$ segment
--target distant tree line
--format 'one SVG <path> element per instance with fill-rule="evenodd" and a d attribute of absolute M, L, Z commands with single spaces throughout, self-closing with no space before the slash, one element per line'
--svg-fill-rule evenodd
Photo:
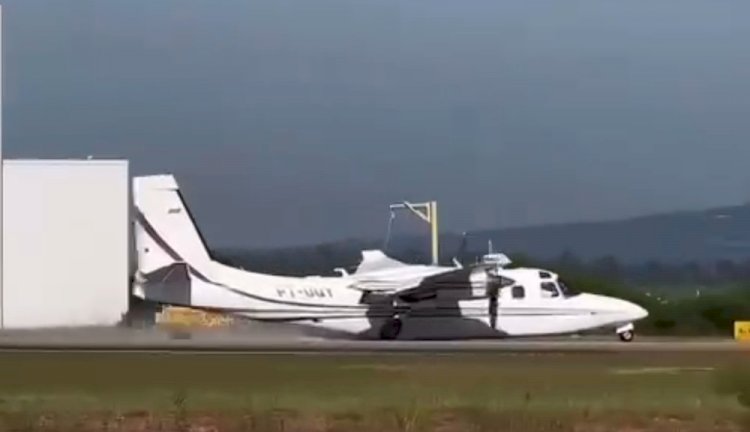
<path fill-rule="evenodd" d="M 624 263 L 613 256 L 606 256 L 591 260 L 583 260 L 571 252 L 565 252 L 555 259 L 541 260 L 521 254 L 509 254 L 515 262 L 579 273 L 630 284 L 645 284 L 705 286 L 741 283 L 750 280 L 750 257 L 742 262 L 725 259 L 709 262 L 690 261 L 679 263 L 648 260 L 641 263 Z M 336 267 L 354 271 L 361 258 L 361 250 L 370 246 L 364 242 L 351 241 L 346 243 L 326 244 L 316 246 L 265 251 L 237 250 L 220 250 L 213 253 L 218 260 L 250 270 L 278 274 L 296 275 L 331 274 Z M 406 248 L 399 251 L 388 253 L 393 257 L 409 263 L 425 263 L 430 260 L 425 252 Z M 482 253 L 465 253 L 461 260 L 465 263 L 476 262 Z M 441 260 L 447 265 L 452 257 L 446 257 Z"/>

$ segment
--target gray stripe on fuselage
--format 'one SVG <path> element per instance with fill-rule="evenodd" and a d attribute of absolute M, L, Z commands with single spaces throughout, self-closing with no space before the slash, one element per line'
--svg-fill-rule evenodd
<path fill-rule="evenodd" d="M 240 290 L 212 280 L 193 267 L 190 263 L 186 262 L 159 234 L 156 230 L 150 223 L 142 212 L 136 206 L 136 217 L 137 221 L 158 246 L 162 248 L 173 260 L 180 262 L 185 263 L 191 275 L 192 275 L 204 282 L 220 287 L 233 293 L 244 297 L 266 302 L 291 306 L 310 307 L 314 307 L 326 309 L 342 308 L 347 309 L 369 309 L 364 305 L 333 305 L 310 303 L 288 301 L 263 297 Z"/>

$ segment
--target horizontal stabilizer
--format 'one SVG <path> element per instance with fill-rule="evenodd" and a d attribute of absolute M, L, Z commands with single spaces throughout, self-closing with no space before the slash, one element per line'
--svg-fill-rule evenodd
<path fill-rule="evenodd" d="M 140 275 L 142 283 L 189 283 L 190 279 L 188 266 L 184 263 L 175 263 L 144 274 Z"/>
<path fill-rule="evenodd" d="M 157 302 L 169 304 L 184 305 L 186 306 L 191 304 L 191 289 L 192 285 L 190 275 L 190 270 L 187 264 L 183 263 L 175 263 L 147 273 L 137 273 L 135 288 L 137 296 Z"/>

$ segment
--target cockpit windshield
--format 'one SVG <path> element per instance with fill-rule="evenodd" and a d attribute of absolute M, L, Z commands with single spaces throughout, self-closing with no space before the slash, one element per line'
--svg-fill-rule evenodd
<path fill-rule="evenodd" d="M 561 292 L 564 297 L 571 297 L 579 294 L 578 292 L 573 289 L 561 279 L 558 279 L 557 283 L 559 288 Z"/>
<path fill-rule="evenodd" d="M 546 298 L 550 298 L 559 297 L 558 288 L 554 282 L 542 282 L 540 285 L 541 289 L 542 297 Z"/>

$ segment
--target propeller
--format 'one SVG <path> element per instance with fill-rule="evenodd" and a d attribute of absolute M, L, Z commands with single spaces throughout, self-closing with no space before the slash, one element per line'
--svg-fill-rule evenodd
<path fill-rule="evenodd" d="M 500 290 L 505 287 L 514 285 L 515 281 L 499 274 L 497 266 L 485 268 L 488 276 L 488 281 L 487 292 L 489 299 L 488 311 L 489 315 L 491 328 L 497 329 L 497 322 L 499 311 L 499 298 Z"/>
<path fill-rule="evenodd" d="M 497 329 L 498 307 L 498 297 L 497 293 L 493 293 L 495 294 L 489 296 L 489 309 L 490 325 L 492 329 Z"/>

